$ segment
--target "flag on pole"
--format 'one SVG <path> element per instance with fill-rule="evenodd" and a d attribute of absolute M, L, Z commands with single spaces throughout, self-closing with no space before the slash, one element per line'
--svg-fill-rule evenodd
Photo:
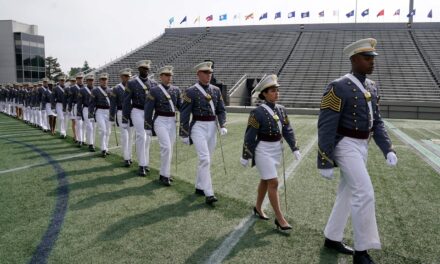
<path fill-rule="evenodd" d="M 351 11 L 346 14 L 347 19 L 348 18 L 351 18 L 349 17 L 354 16 L 354 10 Z"/>
<path fill-rule="evenodd" d="M 208 22 L 213 20 L 213 15 L 210 15 L 206 17 L 206 21 Z"/>
<path fill-rule="evenodd" d="M 174 17 L 172 17 L 169 19 L 169 23 L 170 25 L 174 23 Z"/>
<path fill-rule="evenodd" d="M 397 15 L 400 16 L 400 9 L 397 9 L 394 14 L 395 17 Z"/>
<path fill-rule="evenodd" d="M 339 10 L 333 10 L 333 16 L 339 16 Z"/>
<path fill-rule="evenodd" d="M 227 14 L 222 14 L 224 15 L 220 15 L 219 18 L 220 21 L 227 20 Z"/>
<path fill-rule="evenodd" d="M 310 12 L 309 11 L 301 13 L 301 18 L 311 17 L 310 16 Z"/>
<path fill-rule="evenodd" d="M 194 20 L 194 24 L 197 24 L 195 23 L 200 22 L 200 16 L 199 16 Z"/>
<path fill-rule="evenodd" d="M 361 14 L 362 16 L 363 17 L 370 15 L 369 14 L 369 9 L 364 10 Z"/>
<path fill-rule="evenodd" d="M 415 15 L 416 11 L 416 9 L 413 9 L 412 12 L 411 10 L 407 16 L 409 19 L 409 17 L 413 17 Z"/>
<path fill-rule="evenodd" d="M 250 14 L 245 16 L 245 20 L 252 19 L 254 18 L 254 13 L 252 13 Z"/>
<path fill-rule="evenodd" d="M 281 12 L 277 12 L 276 14 L 275 12 L 275 18 L 273 19 L 281 18 Z"/>
<path fill-rule="evenodd" d="M 377 15 L 377 17 L 382 16 L 384 16 L 384 9 L 382 9 Z"/>
<path fill-rule="evenodd" d="M 319 12 L 319 17 L 324 17 L 324 11 L 320 11 L 322 12 Z"/>
<path fill-rule="evenodd" d="M 295 16 L 295 11 L 290 12 L 288 14 L 288 18 L 296 17 Z"/>
<path fill-rule="evenodd" d="M 427 16 L 428 18 L 432 18 L 432 9 L 431 9 L 428 14 Z"/>
<path fill-rule="evenodd" d="M 187 16 L 185 16 L 180 23 L 181 24 L 187 21 Z"/>
<path fill-rule="evenodd" d="M 233 18 L 234 20 L 239 18 L 239 15 L 237 14 L 235 14 Z"/>
<path fill-rule="evenodd" d="M 267 19 L 267 13 L 268 12 L 264 13 L 260 16 L 259 20 L 266 19 Z"/>

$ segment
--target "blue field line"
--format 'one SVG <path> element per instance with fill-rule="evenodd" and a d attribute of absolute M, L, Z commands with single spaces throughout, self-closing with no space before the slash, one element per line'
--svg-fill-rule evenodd
<path fill-rule="evenodd" d="M 428 160 L 430 164 L 436 171 L 440 172 L 440 157 L 435 154 L 420 144 L 415 140 L 396 127 L 390 122 L 388 121 L 384 121 L 385 124 L 389 129 L 391 131 L 398 136 L 401 140 L 405 142 L 414 148 L 420 153 Z"/>
<path fill-rule="evenodd" d="M 55 160 L 47 153 L 33 145 L 10 139 L 2 139 L 4 140 L 25 146 L 42 156 L 54 169 L 57 175 L 58 186 L 57 187 L 57 195 L 55 208 L 52 214 L 49 225 L 39 244 L 34 252 L 32 257 L 29 263 L 33 264 L 36 263 L 40 264 L 43 263 L 47 263 L 47 260 L 54 246 L 60 232 L 67 211 L 69 194 L 68 185 L 68 181 L 66 173 L 58 162 Z"/>

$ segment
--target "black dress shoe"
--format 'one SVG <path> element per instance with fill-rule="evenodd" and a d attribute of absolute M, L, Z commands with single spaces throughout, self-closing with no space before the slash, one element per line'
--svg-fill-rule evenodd
<path fill-rule="evenodd" d="M 285 226 L 281 226 L 278 220 L 276 218 L 274 222 L 278 230 L 279 229 L 280 229 L 284 231 L 289 230 L 293 229 L 291 228 L 293 227 L 289 225 Z"/>
<path fill-rule="evenodd" d="M 205 200 L 206 204 L 210 205 L 214 205 L 212 204 L 218 201 L 218 199 L 214 196 L 206 196 Z"/>
<path fill-rule="evenodd" d="M 269 218 L 265 216 L 264 216 L 258 212 L 257 208 L 255 207 L 254 206 L 253 211 L 254 215 L 259 217 L 260 219 L 265 220 L 269 220 Z"/>
<path fill-rule="evenodd" d="M 125 160 L 124 162 L 124 166 L 126 167 L 130 167 L 131 166 L 131 162 L 129 160 Z"/>
<path fill-rule="evenodd" d="M 205 194 L 203 190 L 201 189 L 197 189 L 196 187 L 195 192 L 195 194 L 203 196 L 205 196 Z"/>
<path fill-rule="evenodd" d="M 145 177 L 146 175 L 145 167 L 143 166 L 139 166 L 139 170 L 138 175 L 141 177 Z"/>
<path fill-rule="evenodd" d="M 353 264 L 375 264 L 374 262 L 367 252 L 368 251 L 359 252 L 357 250 L 353 256 Z"/>
<path fill-rule="evenodd" d="M 342 242 L 330 240 L 331 239 L 326 238 L 325 241 L 324 245 L 326 248 L 335 250 L 340 253 L 349 255 L 353 255 L 354 252 L 352 248 L 346 245 Z"/>
<path fill-rule="evenodd" d="M 169 178 L 161 175 L 159 176 L 159 180 L 163 185 L 168 187 L 171 186 L 171 183 Z"/>
<path fill-rule="evenodd" d="M 150 168 L 148 166 L 144 166 L 146 172 L 149 173 L 150 172 Z"/>
<path fill-rule="evenodd" d="M 66 139 L 68 137 L 66 135 L 62 135 L 61 134 L 60 139 Z"/>
<path fill-rule="evenodd" d="M 80 148 L 81 148 L 83 144 L 83 142 L 79 141 L 78 140 L 77 147 Z"/>
<path fill-rule="evenodd" d="M 95 152 L 96 151 L 93 145 L 89 145 L 89 147 L 88 148 L 90 152 Z"/>
<path fill-rule="evenodd" d="M 174 177 L 170 176 L 169 180 L 170 178 L 170 182 L 173 182 L 174 181 Z"/>
<path fill-rule="evenodd" d="M 107 151 L 103 150 L 102 152 L 101 150 L 101 156 L 104 158 L 108 155 Z"/>

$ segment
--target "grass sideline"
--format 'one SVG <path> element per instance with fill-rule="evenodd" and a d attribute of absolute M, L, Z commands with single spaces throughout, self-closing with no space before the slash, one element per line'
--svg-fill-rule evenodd
<path fill-rule="evenodd" d="M 157 181 L 159 164 L 158 141 L 154 140 L 151 146 L 150 165 L 153 169 L 147 178 L 136 177 L 136 165 L 130 169 L 123 168 L 119 149 L 112 151 L 113 155 L 105 159 L 92 155 L 57 161 L 68 174 L 70 196 L 67 214 L 59 237 L 48 259 L 49 263 L 203 263 L 243 218 L 248 216 L 254 203 L 258 178 L 256 169 L 243 169 L 238 162 L 247 118 L 246 114 L 228 114 L 228 135 L 222 140 L 228 174 L 225 176 L 219 145 L 214 155 L 212 169 L 214 190 L 221 200 L 215 208 L 206 207 L 203 199 L 193 195 L 196 164 L 197 160 L 194 148 L 178 143 L 178 172 L 176 176 L 174 162 L 171 169 L 177 180 L 171 188 L 162 187 Z M 368 168 L 376 191 L 377 218 L 383 247 L 382 251 L 372 251 L 373 258 L 379 263 L 440 263 L 438 245 L 440 238 L 440 176 L 409 147 L 391 135 L 399 157 L 399 165 L 395 169 L 387 167 L 383 156 L 373 143 L 370 149 Z M 287 181 L 289 210 L 288 218 L 295 229 L 288 235 L 277 232 L 272 221 L 257 221 L 244 236 L 226 259 L 224 263 L 345 263 L 351 261 L 349 257 L 334 254 L 322 248 L 322 231 L 332 206 L 338 181 L 327 181 L 319 177 L 316 168 L 316 149 L 313 149 L 303 160 Z M 55 204 L 57 182 L 55 174 L 50 165 L 42 165 L 0 175 L 0 236 L 0 258 L 2 263 L 19 263 L 28 262 L 47 227 Z M 12 144 L 6 140 L 12 138 L 34 145 L 57 159 L 64 158 L 86 152 L 73 146 L 70 139 L 62 140 L 0 114 L 0 128 L 0 171 L 26 165 L 45 162 L 42 157 L 22 146 Z M 412 120 L 388 120 L 416 140 L 436 137 L 440 132 L 440 122 L 418 123 L 415 127 Z M 316 135 L 316 116 L 291 116 L 300 146 L 305 146 Z M 349 226 L 346 231 L 347 242 L 352 242 L 352 233 Z M 286 165 L 293 161 L 292 155 L 286 149 Z M 115 146 L 113 134 L 110 145 Z M 268 209 L 269 216 L 274 219 L 273 213 Z"/>

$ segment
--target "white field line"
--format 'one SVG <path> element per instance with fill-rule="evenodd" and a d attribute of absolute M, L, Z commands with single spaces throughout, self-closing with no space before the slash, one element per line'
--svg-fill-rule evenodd
<path fill-rule="evenodd" d="M 219 247 L 213 252 L 205 263 L 220 263 L 229 255 L 232 250 L 237 244 L 241 238 L 256 221 L 256 217 L 249 215 L 241 220 L 240 222 L 234 229 L 225 239 Z M 300 163 L 302 161 L 296 161 L 289 166 L 286 171 L 286 180 L 291 176 Z M 307 155 L 315 144 L 317 140 L 317 136 L 315 136 L 303 150 L 302 153 L 303 158 Z M 262 209 L 266 208 L 269 202 L 267 195 L 262 205 Z M 284 182 L 280 182 L 278 189 L 280 189 L 284 186 Z"/>
<path fill-rule="evenodd" d="M 31 168 L 48 164 L 48 162 L 39 162 L 41 163 L 37 163 L 24 166 L 10 169 L 6 170 L 0 171 L 0 174 L 4 174 L 6 173 L 13 172 L 25 169 Z M 90 152 L 85 152 L 87 153 L 82 153 L 65 157 L 52 159 L 55 161 L 59 161 L 68 160 L 74 158 L 93 155 L 96 153 Z M 110 150 L 119 148 L 119 146 L 115 146 L 108 149 Z"/>

